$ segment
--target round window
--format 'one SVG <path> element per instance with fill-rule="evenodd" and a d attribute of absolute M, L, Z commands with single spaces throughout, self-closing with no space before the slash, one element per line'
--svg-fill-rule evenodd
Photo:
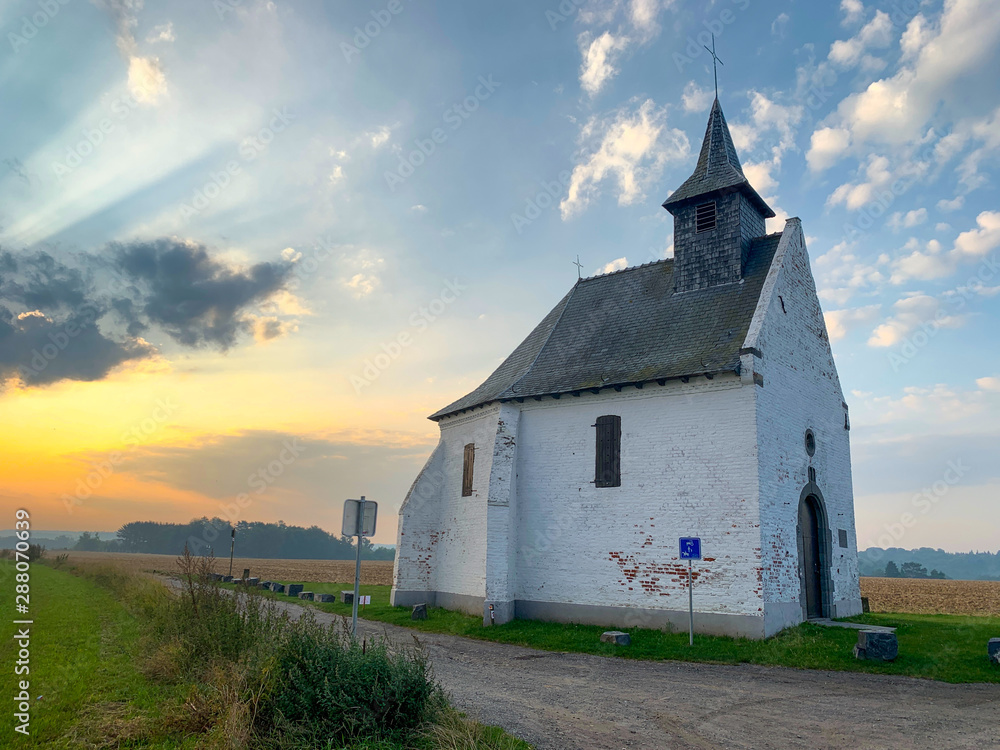
<path fill-rule="evenodd" d="M 812 430 L 807 430 L 805 434 L 805 444 L 806 450 L 809 456 L 814 456 L 816 449 L 816 443 L 814 434 Z"/>

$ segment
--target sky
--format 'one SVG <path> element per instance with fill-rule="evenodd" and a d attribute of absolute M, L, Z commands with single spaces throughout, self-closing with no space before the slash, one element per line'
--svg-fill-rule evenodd
<path fill-rule="evenodd" d="M 767 229 L 778 232 L 789 215 L 801 218 L 852 423 L 851 437 L 859 545 L 995 550 L 999 547 L 1000 321 L 1000 4 L 989 0 L 793 1 L 576 0 L 492 3 L 85 0 L 1 1 L 0 18 L 0 506 L 29 509 L 36 529 L 111 530 L 130 520 L 184 521 L 204 515 L 339 528 L 342 500 L 363 494 L 381 504 L 377 543 L 394 543 L 398 505 L 438 438 L 427 416 L 480 384 L 577 280 L 577 255 L 585 276 L 672 256 L 672 222 L 660 204 L 692 171 L 714 95 L 710 35 L 716 34 L 719 95 L 747 176 L 778 214 Z"/>

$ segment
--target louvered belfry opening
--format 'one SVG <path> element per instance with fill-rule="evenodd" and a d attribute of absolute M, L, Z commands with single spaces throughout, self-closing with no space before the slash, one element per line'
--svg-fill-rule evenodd
<path fill-rule="evenodd" d="M 596 422 L 595 487 L 617 487 L 621 485 L 620 457 L 621 431 L 621 417 L 616 415 L 599 416 Z"/>
<path fill-rule="evenodd" d="M 464 451 L 463 473 L 462 484 L 462 496 L 471 496 L 473 493 L 473 476 L 475 447 L 474 443 L 465 444 Z"/>
<path fill-rule="evenodd" d="M 702 233 L 716 229 L 716 202 L 713 201 L 701 204 L 696 207 L 696 233 Z"/>

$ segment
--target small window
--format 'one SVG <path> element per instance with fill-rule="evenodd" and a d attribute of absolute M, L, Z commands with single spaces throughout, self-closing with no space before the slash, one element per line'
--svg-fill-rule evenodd
<path fill-rule="evenodd" d="M 807 430 L 805 434 L 805 447 L 808 455 L 813 456 L 816 451 L 816 445 L 815 436 L 812 430 Z"/>
<path fill-rule="evenodd" d="M 847 531 L 843 529 L 839 529 L 839 543 L 841 548 L 848 548 L 848 535 Z"/>
<path fill-rule="evenodd" d="M 471 496 L 473 493 L 473 477 L 474 463 L 475 445 L 471 443 L 464 446 L 463 476 L 462 481 L 462 496 Z"/>
<path fill-rule="evenodd" d="M 621 420 L 620 416 L 615 415 L 599 416 L 596 425 L 595 487 L 617 487 L 621 485 L 620 464 Z"/>
<path fill-rule="evenodd" d="M 701 204 L 696 207 L 696 233 L 700 233 L 710 231 L 716 229 L 716 202 L 712 202 Z"/>
<path fill-rule="evenodd" d="M 808 478 L 809 482 L 815 483 L 817 477 L 815 468 L 810 466 L 808 469 Z"/>

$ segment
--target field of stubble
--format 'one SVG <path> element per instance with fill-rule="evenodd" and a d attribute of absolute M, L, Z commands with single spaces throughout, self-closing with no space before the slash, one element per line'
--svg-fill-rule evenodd
<path fill-rule="evenodd" d="M 261 559 L 235 557 L 232 571 L 238 578 L 247 567 L 251 576 L 281 581 L 300 582 L 344 583 L 354 581 L 355 561 L 295 560 Z M 169 555 L 87 552 L 69 551 L 69 563 L 118 562 L 143 571 L 167 573 L 178 571 L 177 557 Z M 391 585 L 393 565 L 391 561 L 362 561 L 361 583 L 371 585 Z M 229 574 L 229 558 L 216 558 L 215 572 Z M 59 553 L 51 552 L 47 556 L 52 557 Z"/>
<path fill-rule="evenodd" d="M 1000 581 L 970 581 L 914 579 L 874 578 L 862 577 L 861 582 L 861 595 L 869 598 L 871 612 L 888 613 L 941 614 L 991 616 L 1000 616 Z"/>

